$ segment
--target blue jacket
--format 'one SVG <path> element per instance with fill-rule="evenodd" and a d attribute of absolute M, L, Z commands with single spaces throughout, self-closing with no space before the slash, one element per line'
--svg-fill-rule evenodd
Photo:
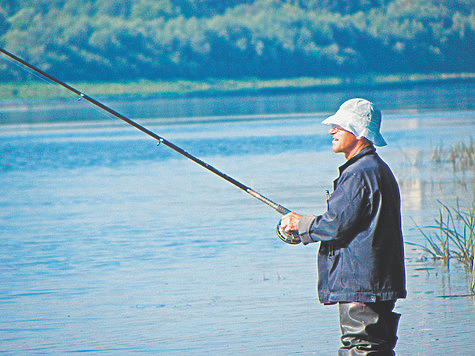
<path fill-rule="evenodd" d="M 334 182 L 334 190 L 328 200 L 327 210 L 323 215 L 317 216 L 304 215 L 300 220 L 298 229 L 303 244 L 321 241 L 318 257 L 318 292 L 320 303 L 349 302 L 371 302 L 393 300 L 406 297 L 403 242 L 401 228 L 400 197 L 398 185 L 390 169 L 376 153 L 374 148 L 367 147 L 339 168 L 340 175 Z"/>

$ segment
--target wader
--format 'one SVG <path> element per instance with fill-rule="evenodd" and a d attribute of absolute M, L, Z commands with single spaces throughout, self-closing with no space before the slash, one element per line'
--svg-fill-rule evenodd
<path fill-rule="evenodd" d="M 343 347 L 339 349 L 338 356 L 360 355 L 383 356 L 390 355 L 394 355 L 393 349 L 397 340 L 397 328 L 400 314 L 392 312 L 396 301 L 387 301 L 383 302 L 365 303 L 355 302 L 345 303 L 339 302 L 340 324 L 342 334 L 341 339 Z"/>

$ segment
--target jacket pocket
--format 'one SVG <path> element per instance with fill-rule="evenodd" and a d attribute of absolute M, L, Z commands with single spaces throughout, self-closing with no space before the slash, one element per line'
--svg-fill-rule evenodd
<path fill-rule="evenodd" d="M 327 257 L 328 269 L 328 289 L 332 292 L 339 291 L 342 289 L 341 278 L 341 268 L 342 260 L 341 262 L 342 255 L 339 249 L 334 249 L 330 246 Z"/>

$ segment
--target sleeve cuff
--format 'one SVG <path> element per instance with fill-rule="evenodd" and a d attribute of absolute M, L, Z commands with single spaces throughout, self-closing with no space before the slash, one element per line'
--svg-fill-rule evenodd
<path fill-rule="evenodd" d="M 310 228 L 315 220 L 316 218 L 315 216 L 311 215 L 303 215 L 300 220 L 298 226 L 298 232 L 301 240 L 304 245 L 315 242 L 311 239 L 310 234 Z"/>

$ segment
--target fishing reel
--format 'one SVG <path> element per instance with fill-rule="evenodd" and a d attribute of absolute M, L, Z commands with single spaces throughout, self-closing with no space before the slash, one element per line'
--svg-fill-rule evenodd
<path fill-rule="evenodd" d="M 295 245 L 300 243 L 302 241 L 301 240 L 297 231 L 288 233 L 283 230 L 281 226 L 281 221 L 278 222 L 276 229 L 276 233 L 279 238 L 283 241 L 288 244 Z"/>

